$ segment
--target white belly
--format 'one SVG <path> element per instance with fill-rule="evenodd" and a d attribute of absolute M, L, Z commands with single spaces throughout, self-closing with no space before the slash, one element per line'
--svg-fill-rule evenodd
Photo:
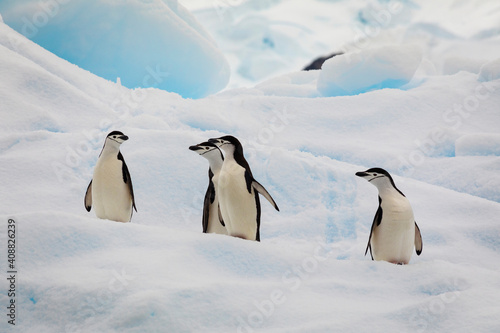
<path fill-rule="evenodd" d="M 256 240 L 257 226 L 257 210 L 254 189 L 252 188 L 249 194 L 244 175 L 246 170 L 233 161 L 226 161 L 223 166 L 219 175 L 218 194 L 222 215 L 229 235 L 243 238 L 251 240 Z"/>
<path fill-rule="evenodd" d="M 407 199 L 403 197 L 395 202 L 382 202 L 383 217 L 382 222 L 373 232 L 371 240 L 371 245 L 373 256 L 375 260 L 382 260 L 394 263 L 401 263 L 408 264 L 410 260 L 414 247 L 414 239 L 415 235 L 414 218 L 411 207 Z"/>
<path fill-rule="evenodd" d="M 98 218 L 112 220 L 120 222 L 129 222 L 132 214 L 132 204 L 131 195 L 127 184 L 123 181 L 122 168 L 122 162 L 113 156 L 105 159 L 99 159 L 94 170 L 92 185 L 92 205 Z"/>

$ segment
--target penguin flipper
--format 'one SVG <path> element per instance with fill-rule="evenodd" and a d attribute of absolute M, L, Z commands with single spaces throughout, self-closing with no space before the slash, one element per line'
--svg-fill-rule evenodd
<path fill-rule="evenodd" d="M 365 251 L 365 257 L 368 251 L 369 248 L 370 251 L 371 259 L 374 260 L 371 247 L 370 240 L 367 245 L 367 247 Z"/>
<path fill-rule="evenodd" d="M 417 255 L 420 255 L 422 251 L 423 247 L 423 244 L 421 234 L 418 226 L 415 221 L 415 248 Z"/>
<path fill-rule="evenodd" d="M 209 187 L 206 192 L 204 200 L 203 210 L 202 219 L 202 229 L 203 233 L 207 233 L 208 228 L 209 214 L 209 209 L 211 201 L 210 196 L 210 187 Z"/>
<path fill-rule="evenodd" d="M 85 197 L 84 200 L 84 204 L 87 211 L 90 212 L 92 205 L 92 180 L 91 180 L 86 191 Z"/>
<path fill-rule="evenodd" d="M 370 251 L 371 259 L 374 260 L 371 245 L 371 240 L 374 229 L 381 223 L 383 213 L 380 204 L 374 217 L 369 237 L 367 246 L 365 252 L 365 257 L 369 249 Z"/>
<path fill-rule="evenodd" d="M 132 202 L 132 205 L 136 212 L 137 212 L 137 208 L 136 208 L 134 195 L 132 183 L 129 171 L 122 154 L 119 151 L 118 155 L 118 159 L 122 161 L 122 174 L 124 182 L 128 185 L 128 187 L 130 194 Z"/>
<path fill-rule="evenodd" d="M 279 211 L 279 209 L 277 205 L 271 196 L 265 188 L 259 183 L 255 180 L 253 180 L 252 185 L 253 188 L 267 199 L 276 210 Z"/>

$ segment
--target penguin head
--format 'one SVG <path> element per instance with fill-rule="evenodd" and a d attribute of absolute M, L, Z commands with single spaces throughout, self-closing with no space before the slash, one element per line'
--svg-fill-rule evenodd
<path fill-rule="evenodd" d="M 219 138 L 212 138 L 207 141 L 216 145 L 223 150 L 227 154 L 233 155 L 234 154 L 238 154 L 243 155 L 243 149 L 241 144 L 238 139 L 233 136 L 229 135 L 228 136 L 224 136 Z"/>
<path fill-rule="evenodd" d="M 205 142 L 195 145 L 189 147 L 189 149 L 208 159 L 209 160 L 214 159 L 218 159 L 223 160 L 223 156 L 221 152 L 218 147 L 214 143 L 208 142 Z"/>
<path fill-rule="evenodd" d="M 365 179 L 371 183 L 379 189 L 388 188 L 392 187 L 404 196 L 404 194 L 396 187 L 394 182 L 390 174 L 385 170 L 381 168 L 371 168 L 362 172 L 358 172 L 354 175 Z"/>
<path fill-rule="evenodd" d="M 118 131 L 113 131 L 109 133 L 106 138 L 105 145 L 110 145 L 118 147 L 125 141 L 129 139 L 128 136 L 124 135 L 122 132 Z"/>

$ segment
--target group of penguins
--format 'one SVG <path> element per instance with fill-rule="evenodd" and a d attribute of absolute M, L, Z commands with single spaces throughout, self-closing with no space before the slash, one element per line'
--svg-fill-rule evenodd
<path fill-rule="evenodd" d="M 209 161 L 209 184 L 205 195 L 202 219 L 203 232 L 224 234 L 249 240 L 260 241 L 260 219 L 261 211 L 259 194 L 263 195 L 278 212 L 278 206 L 265 188 L 254 179 L 248 163 L 244 157 L 242 145 L 236 137 L 228 135 L 188 147 Z M 382 260 L 397 264 L 409 264 L 414 247 L 417 255 L 421 254 L 423 245 L 420 231 L 415 221 L 411 206 L 407 198 L 396 186 L 390 174 L 382 168 L 372 168 L 354 175 L 365 179 L 378 188 L 379 205 L 374 218 L 365 254 L 370 250 L 372 260 Z M 130 174 L 119 146 L 129 138 L 120 131 L 112 131 L 107 135 L 85 195 L 84 204 L 88 212 L 93 207 L 98 218 L 122 222 L 130 222 L 134 208 L 137 213 Z"/>

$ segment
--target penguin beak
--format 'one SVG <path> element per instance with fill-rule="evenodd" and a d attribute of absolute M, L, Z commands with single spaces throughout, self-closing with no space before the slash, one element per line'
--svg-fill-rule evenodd
<path fill-rule="evenodd" d="M 364 172 L 357 172 L 355 175 L 359 177 L 365 177 L 369 175 L 368 173 Z"/>
<path fill-rule="evenodd" d="M 193 151 L 201 150 L 202 148 L 198 146 L 194 145 L 195 146 L 190 146 L 189 149 Z"/>
<path fill-rule="evenodd" d="M 128 140 L 130 138 L 128 136 L 124 135 L 119 137 L 121 138 L 120 139 L 124 141 Z"/>

